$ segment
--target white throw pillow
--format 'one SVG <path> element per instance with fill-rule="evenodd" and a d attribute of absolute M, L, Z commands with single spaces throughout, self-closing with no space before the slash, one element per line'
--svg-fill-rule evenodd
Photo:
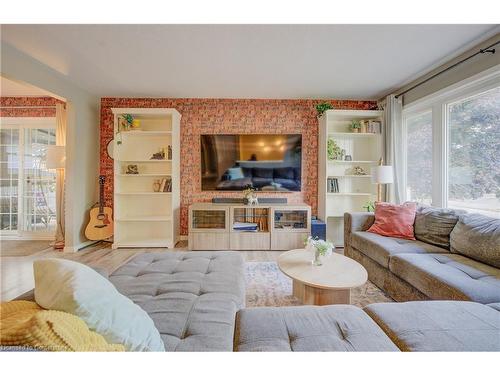
<path fill-rule="evenodd" d="M 58 310 L 73 314 L 84 320 L 90 329 L 102 335 L 109 343 L 122 344 L 129 351 L 165 351 L 164 346 L 159 333 L 152 320 L 147 313 L 129 299 L 118 292 L 114 286 L 105 278 L 89 267 L 80 263 L 62 259 L 43 259 L 34 261 L 35 291 L 35 299 L 38 304 L 46 309 Z"/>

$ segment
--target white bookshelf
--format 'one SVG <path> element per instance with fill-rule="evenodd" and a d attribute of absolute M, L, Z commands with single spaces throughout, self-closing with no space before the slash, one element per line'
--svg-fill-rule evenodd
<path fill-rule="evenodd" d="M 319 167 L 318 174 L 319 181 L 318 190 L 318 216 L 327 224 L 327 238 L 337 246 L 343 246 L 344 242 L 343 235 L 344 231 L 343 224 L 345 212 L 363 211 L 368 201 L 374 201 L 376 197 L 376 187 L 371 181 L 371 167 L 376 165 L 382 155 L 382 133 L 353 133 L 350 129 L 351 120 L 378 120 L 383 124 L 383 111 L 373 110 L 327 110 L 319 120 L 319 144 L 318 163 Z M 339 147 L 345 150 L 347 155 L 351 156 L 353 160 L 329 160 L 327 150 L 328 138 L 333 138 Z M 339 190 L 338 192 L 328 192 L 327 181 L 329 177 L 337 178 Z M 363 167 L 367 175 L 353 175 L 353 168 L 357 166 Z"/>
<path fill-rule="evenodd" d="M 113 248 L 174 247 L 179 238 L 180 194 L 180 120 L 181 116 L 175 109 L 163 108 L 113 108 L 115 140 L 114 149 L 114 234 Z M 140 120 L 140 130 L 120 131 L 119 135 L 116 134 L 119 128 L 120 119 L 124 114 L 129 114 L 135 119 Z M 171 192 L 155 192 L 153 186 L 154 182 L 163 178 L 171 178 L 172 183 Z M 172 159 L 151 160 L 153 154 L 170 145 L 172 149 Z M 126 174 L 127 168 L 129 164 L 137 165 L 139 174 Z M 116 143 L 121 140 L 121 144 Z"/>

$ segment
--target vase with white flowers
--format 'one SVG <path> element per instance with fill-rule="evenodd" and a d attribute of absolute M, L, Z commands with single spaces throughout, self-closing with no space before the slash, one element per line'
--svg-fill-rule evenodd
<path fill-rule="evenodd" d="M 332 254 L 334 247 L 334 246 L 331 242 L 323 240 L 318 240 L 314 242 L 314 246 L 315 250 L 314 257 L 312 264 L 316 266 L 320 266 L 323 264 L 321 259 Z"/>
<path fill-rule="evenodd" d="M 316 235 L 316 237 L 309 236 L 304 238 L 304 246 L 305 250 L 311 252 L 309 253 L 313 253 L 315 252 L 315 248 L 314 246 L 315 242 L 319 240 L 319 239 Z"/>

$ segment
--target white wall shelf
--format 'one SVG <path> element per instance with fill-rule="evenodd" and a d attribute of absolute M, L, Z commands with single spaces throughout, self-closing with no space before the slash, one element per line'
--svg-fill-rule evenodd
<path fill-rule="evenodd" d="M 344 246 L 343 232 L 344 212 L 364 211 L 367 202 L 375 200 L 376 194 L 376 187 L 371 181 L 370 169 L 377 164 L 382 154 L 382 133 L 357 133 L 351 132 L 349 127 L 352 120 L 375 120 L 383 122 L 383 111 L 373 110 L 327 110 L 319 120 L 318 187 L 318 216 L 327 224 L 327 238 L 337 246 Z M 328 160 L 327 147 L 329 138 L 333 139 L 341 149 L 345 149 L 345 154 L 350 156 L 353 160 Z M 328 192 L 328 178 L 337 178 L 338 192 Z M 357 166 L 363 168 L 367 175 L 353 175 L 353 168 Z"/>
<path fill-rule="evenodd" d="M 115 220 L 113 248 L 129 248 L 164 247 L 173 248 L 179 238 L 180 194 L 180 120 L 181 116 L 175 109 L 165 108 L 113 108 L 115 134 L 119 129 L 121 144 L 114 144 L 114 206 Z M 124 114 L 129 114 L 135 119 L 140 119 L 141 130 L 126 131 L 119 128 L 120 120 Z M 171 179 L 171 192 L 155 192 L 153 185 L 156 181 L 165 178 Z M 172 150 L 172 159 L 149 159 L 153 154 L 170 146 Z M 128 164 L 136 164 L 140 174 L 126 174 Z"/>

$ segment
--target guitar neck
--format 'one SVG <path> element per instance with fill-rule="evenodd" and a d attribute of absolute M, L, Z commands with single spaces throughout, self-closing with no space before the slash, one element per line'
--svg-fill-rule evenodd
<path fill-rule="evenodd" d="M 104 176 L 100 176 L 99 181 L 100 186 L 99 199 L 99 212 L 101 215 L 104 211 L 104 184 L 105 180 Z"/>

